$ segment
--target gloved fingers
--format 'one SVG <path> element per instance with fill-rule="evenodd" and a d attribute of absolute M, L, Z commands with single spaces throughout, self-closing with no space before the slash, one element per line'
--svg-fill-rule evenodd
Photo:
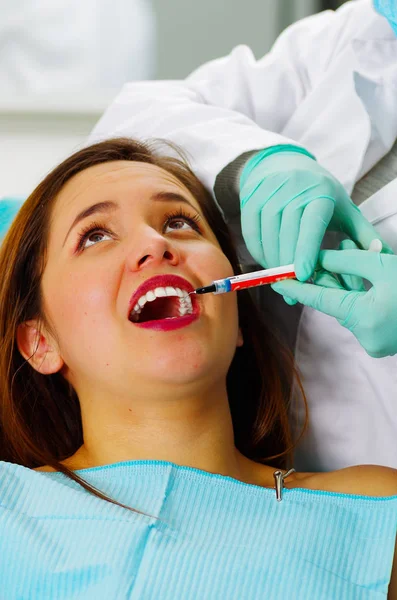
<path fill-rule="evenodd" d="M 304 210 L 302 216 L 294 260 L 296 276 L 301 281 L 307 281 L 313 274 L 317 261 L 324 235 L 333 215 L 334 209 L 334 201 L 329 198 L 316 198 L 307 205 Z"/>
<path fill-rule="evenodd" d="M 257 193 L 259 188 L 264 185 L 263 177 L 257 178 L 252 178 L 252 175 L 251 178 L 246 180 L 244 184 L 240 186 L 240 208 L 242 209 L 246 205 L 248 201 L 252 201 L 252 197 Z M 266 196 L 266 190 L 261 194 Z"/>
<path fill-rule="evenodd" d="M 303 209 L 294 202 L 290 202 L 292 203 L 283 210 L 281 217 L 281 224 L 279 234 L 279 253 L 280 265 L 287 265 L 293 263 L 295 257 L 297 241 L 298 241 L 301 224 Z"/>
<path fill-rule="evenodd" d="M 269 266 L 264 259 L 262 243 L 261 242 L 261 232 L 260 219 L 256 207 L 249 203 L 241 210 L 241 226 L 243 239 L 248 250 L 256 262 L 264 268 Z"/>
<path fill-rule="evenodd" d="M 313 280 L 314 284 L 320 286 L 329 288 L 340 289 L 344 289 L 340 282 L 338 280 L 333 274 L 326 271 L 320 267 L 316 267 L 315 271 L 313 275 Z"/>
<path fill-rule="evenodd" d="M 264 207 L 260 210 L 260 230 L 262 249 L 265 262 L 268 267 L 275 267 L 281 265 L 280 260 L 279 246 L 280 240 L 280 232 L 282 216 L 281 211 L 271 212 Z"/>
<path fill-rule="evenodd" d="M 340 217 L 341 226 L 343 231 L 364 250 L 368 250 L 373 239 L 380 239 L 383 244 L 383 253 L 394 254 L 392 249 L 380 236 L 376 229 L 367 220 L 356 205 L 350 201 L 348 205 L 347 214 L 342 218 Z"/>
<path fill-rule="evenodd" d="M 395 266 L 397 276 L 397 256 L 361 250 L 321 250 L 319 256 L 319 264 L 326 270 L 335 273 L 346 275 L 353 275 L 364 278 L 374 284 L 378 281 L 382 281 L 385 277 L 384 268 Z"/>
<path fill-rule="evenodd" d="M 298 242 L 301 226 L 301 220 L 305 208 L 300 200 L 299 205 L 296 201 L 292 201 L 284 210 L 282 214 L 279 241 L 280 265 L 285 265 L 294 263 L 295 259 L 297 242 Z M 296 304 L 297 300 L 284 296 L 284 301 L 291 306 Z"/>
<path fill-rule="evenodd" d="M 282 173 L 266 181 L 267 185 L 257 189 L 254 197 L 249 201 L 257 206 L 257 211 L 261 213 L 261 225 L 263 248 L 266 263 L 271 267 L 292 263 L 295 252 L 296 242 L 298 238 L 301 215 L 305 207 L 311 200 L 310 193 L 296 187 L 298 183 L 303 185 L 302 178 L 307 177 L 306 173 L 301 174 L 301 179 L 297 179 L 297 174 Z M 281 256 L 281 249 L 282 245 L 286 255 L 291 255 L 290 259 Z M 286 224 L 282 225 L 285 219 Z"/>
<path fill-rule="evenodd" d="M 356 303 L 367 292 L 344 291 L 346 290 L 319 286 L 315 284 L 303 283 L 293 280 L 286 280 L 272 285 L 272 287 L 276 292 L 294 299 L 303 304 L 328 315 L 336 318 L 343 323 L 348 319 Z"/>
<path fill-rule="evenodd" d="M 363 280 L 363 278 L 352 275 L 344 274 L 340 274 L 340 278 L 346 290 L 366 291 Z M 342 240 L 339 246 L 339 250 L 358 249 L 357 245 L 350 239 Z"/>
<path fill-rule="evenodd" d="M 294 198 L 296 191 L 296 186 L 290 172 L 272 173 L 261 172 L 260 176 L 255 177 L 251 176 L 240 189 L 240 209 L 244 208 L 248 203 L 256 206 L 257 211 L 266 206 L 273 208 L 280 211 Z"/>

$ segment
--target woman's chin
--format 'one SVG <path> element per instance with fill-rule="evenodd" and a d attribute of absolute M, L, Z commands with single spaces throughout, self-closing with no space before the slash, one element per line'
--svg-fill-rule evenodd
<path fill-rule="evenodd" d="M 195 361 L 190 362 L 189 360 L 181 361 L 183 360 L 177 360 L 174 362 L 168 360 L 156 365 L 156 369 L 153 373 L 153 378 L 161 378 L 164 382 L 177 383 L 181 384 L 184 383 L 192 383 L 208 376 L 209 370 L 210 370 L 209 365 L 203 362 Z"/>
<path fill-rule="evenodd" d="M 166 340 L 162 338 L 156 339 L 157 334 L 150 339 L 147 344 L 141 344 L 139 355 L 136 362 L 133 358 L 136 354 L 137 349 L 131 347 L 131 353 L 129 357 L 129 363 L 137 376 L 141 373 L 143 379 L 147 381 L 162 381 L 166 383 L 190 384 L 204 380 L 211 383 L 211 379 L 219 379 L 219 375 L 231 365 L 224 364 L 231 361 L 225 354 L 225 347 L 226 343 L 223 339 L 220 344 L 214 335 L 209 335 L 205 329 L 196 331 L 188 335 L 176 332 L 172 334 L 173 338 Z M 230 354 L 230 343 L 226 353 Z"/>
<path fill-rule="evenodd" d="M 147 371 L 147 377 L 153 380 L 161 381 L 165 384 L 172 384 L 182 385 L 194 384 L 196 381 L 199 386 L 201 381 L 210 381 L 212 376 L 219 377 L 220 365 L 216 368 L 214 357 L 206 356 L 202 356 L 202 354 L 185 354 L 171 353 L 168 356 L 164 356 L 155 360 Z"/>

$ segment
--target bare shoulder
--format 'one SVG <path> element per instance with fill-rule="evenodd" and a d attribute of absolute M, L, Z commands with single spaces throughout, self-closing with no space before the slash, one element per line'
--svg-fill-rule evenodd
<path fill-rule="evenodd" d="M 32 470 L 43 472 L 53 472 L 57 471 L 52 467 L 47 465 L 45 466 L 34 468 Z"/>
<path fill-rule="evenodd" d="M 324 473 L 298 473 L 295 481 L 294 486 L 333 492 L 376 497 L 386 497 L 397 496 L 397 470 L 392 468 L 374 465 L 361 465 L 359 466 L 349 467 L 335 471 Z"/>

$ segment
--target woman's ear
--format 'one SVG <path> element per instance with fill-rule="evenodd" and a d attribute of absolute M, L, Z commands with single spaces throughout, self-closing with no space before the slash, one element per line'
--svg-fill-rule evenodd
<path fill-rule="evenodd" d="M 62 367 L 64 363 L 59 353 L 50 342 L 50 337 L 43 333 L 39 334 L 37 320 L 32 320 L 19 325 L 17 330 L 16 337 L 17 345 L 20 353 L 30 364 L 35 370 L 43 374 L 52 374 L 58 372 Z"/>
<path fill-rule="evenodd" d="M 236 347 L 240 347 L 242 346 L 244 342 L 242 332 L 240 326 L 238 330 L 238 335 L 237 340 Z"/>

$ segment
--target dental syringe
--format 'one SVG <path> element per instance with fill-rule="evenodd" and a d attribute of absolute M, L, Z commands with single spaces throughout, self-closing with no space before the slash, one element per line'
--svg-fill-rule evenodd
<path fill-rule="evenodd" d="M 296 279 L 296 276 L 294 264 L 291 264 L 283 266 L 277 267 L 252 272 L 213 281 L 209 286 L 198 288 L 188 294 L 204 294 L 212 292 L 214 294 L 221 294 L 233 291 L 237 291 L 267 284 L 271 284 L 280 281 L 288 279 Z M 371 243 L 368 250 L 372 252 L 381 252 L 383 247 L 381 240 L 375 238 Z"/>
<path fill-rule="evenodd" d="M 296 279 L 294 264 L 271 268 L 252 272 L 213 281 L 209 286 L 198 288 L 189 294 L 204 294 L 208 293 L 219 294 L 246 289 L 267 284 L 270 284 L 287 279 Z"/>
<path fill-rule="evenodd" d="M 296 279 L 296 276 L 294 264 L 290 264 L 284 266 L 276 267 L 252 272 L 213 281 L 209 286 L 198 288 L 188 294 L 204 294 L 212 292 L 214 294 L 221 294 L 233 291 L 237 291 L 263 285 L 269 284 L 288 279 Z M 372 252 L 381 252 L 383 247 L 381 240 L 375 238 L 371 243 L 368 250 Z"/>

